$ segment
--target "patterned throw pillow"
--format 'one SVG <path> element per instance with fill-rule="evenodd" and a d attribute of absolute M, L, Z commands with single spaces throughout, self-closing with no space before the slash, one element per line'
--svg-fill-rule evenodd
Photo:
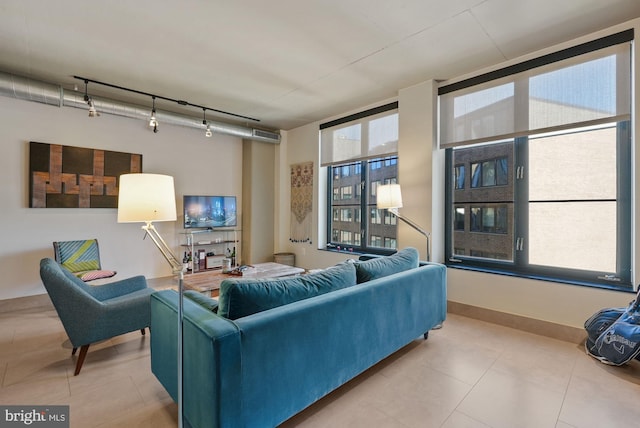
<path fill-rule="evenodd" d="M 76 276 L 85 282 L 93 280 L 112 277 L 116 275 L 116 271 L 104 270 L 91 270 L 93 271 L 79 272 L 75 273 Z"/>

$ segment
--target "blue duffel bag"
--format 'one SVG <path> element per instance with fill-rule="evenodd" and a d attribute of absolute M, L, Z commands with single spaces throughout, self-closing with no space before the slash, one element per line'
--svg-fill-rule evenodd
<path fill-rule="evenodd" d="M 585 329 L 588 335 L 585 345 L 586 352 L 593 357 L 606 364 L 619 366 L 635 358 L 640 360 L 640 292 L 636 299 L 625 308 L 611 308 L 600 310 L 585 322 Z"/>

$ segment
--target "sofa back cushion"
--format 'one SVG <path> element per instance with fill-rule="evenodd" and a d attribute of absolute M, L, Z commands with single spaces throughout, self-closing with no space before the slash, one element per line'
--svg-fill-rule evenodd
<path fill-rule="evenodd" d="M 418 267 L 419 260 L 419 256 L 418 252 L 415 248 L 407 247 L 390 256 L 373 258 L 365 261 L 357 261 L 355 264 L 356 268 L 357 280 L 358 284 L 368 281 L 379 278 L 410 269 Z"/>
<path fill-rule="evenodd" d="M 233 320 L 269 309 L 312 297 L 336 290 L 348 287 L 356 284 L 356 274 L 354 264 L 341 264 L 316 273 L 286 278 L 264 279 L 226 279 L 220 284 L 218 315 Z"/>

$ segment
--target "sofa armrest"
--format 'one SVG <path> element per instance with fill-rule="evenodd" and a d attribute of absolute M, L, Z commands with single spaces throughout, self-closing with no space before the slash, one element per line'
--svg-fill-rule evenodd
<path fill-rule="evenodd" d="M 199 292 L 192 290 L 188 290 L 184 292 L 184 297 L 189 299 L 203 307 L 208 310 L 215 312 L 217 312 L 218 304 L 218 300 L 206 296 Z"/>
<path fill-rule="evenodd" d="M 91 291 L 90 292 L 96 299 L 103 301 L 125 295 L 147 288 L 146 278 L 141 275 L 140 275 L 116 281 L 107 283 L 102 285 L 94 286 L 89 285 Z"/>
<path fill-rule="evenodd" d="M 220 426 L 239 427 L 242 419 L 242 359 L 241 334 L 235 322 L 221 317 L 195 302 L 190 298 L 184 298 L 183 303 L 183 334 L 184 370 L 183 374 L 184 390 L 184 414 L 190 426 Z M 175 290 L 163 290 L 152 293 L 151 301 L 151 370 L 174 400 L 177 400 L 177 360 L 178 351 L 177 340 L 179 296 Z"/>

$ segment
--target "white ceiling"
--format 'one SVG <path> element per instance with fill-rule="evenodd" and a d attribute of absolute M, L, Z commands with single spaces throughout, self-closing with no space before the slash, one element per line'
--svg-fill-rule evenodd
<path fill-rule="evenodd" d="M 75 75 L 260 119 L 261 123 L 245 122 L 254 127 L 290 129 L 396 96 L 399 89 L 430 79 L 449 79 L 620 23 L 640 16 L 640 0 L 180 0 L 117 0 L 105 2 L 81 0 L 0 0 L 0 70 L 52 82 L 71 89 L 76 83 L 83 91 L 83 83 L 71 77 Z M 89 85 L 92 92 L 126 101 L 126 92 Z M 157 104 L 158 108 L 186 112 L 180 106 Z M 197 117 L 202 111 L 189 111 Z"/>

